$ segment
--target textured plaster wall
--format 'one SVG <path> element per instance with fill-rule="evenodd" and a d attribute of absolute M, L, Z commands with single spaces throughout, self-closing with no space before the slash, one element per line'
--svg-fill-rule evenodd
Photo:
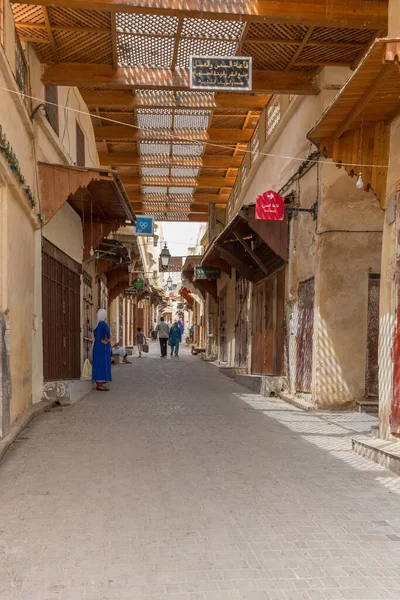
<path fill-rule="evenodd" d="M 399 235 L 400 228 L 398 199 L 396 198 L 400 185 L 400 117 L 391 124 L 390 148 L 389 153 L 389 164 L 393 166 L 388 169 L 387 186 L 386 194 L 388 203 L 385 213 L 385 218 L 381 267 L 382 271 L 380 295 L 380 329 L 379 352 L 379 402 L 380 436 L 386 439 L 391 438 L 390 423 L 391 408 L 393 393 L 393 361 L 392 352 L 395 329 L 397 304 L 395 279 L 396 273 L 396 253 L 398 253 L 398 243 L 396 239 Z"/>
<path fill-rule="evenodd" d="M 34 282 L 35 264 L 34 243 L 34 230 L 26 218 L 18 200 L 10 192 L 7 199 L 8 271 L 8 295 L 10 342 L 10 362 L 11 394 L 10 417 L 12 423 L 32 402 L 32 347 L 34 300 Z"/>
<path fill-rule="evenodd" d="M 83 242 L 82 222 L 79 216 L 67 202 L 59 209 L 48 223 L 42 228 L 42 233 L 44 237 L 77 262 L 82 264 Z"/>

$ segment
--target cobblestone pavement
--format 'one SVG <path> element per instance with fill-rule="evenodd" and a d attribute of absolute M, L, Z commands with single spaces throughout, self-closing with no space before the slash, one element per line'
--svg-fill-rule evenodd
<path fill-rule="evenodd" d="M 400 599 L 400 479 L 350 452 L 351 431 L 369 429 L 372 417 L 346 414 L 307 414 L 280 401 L 252 396 L 209 364 L 187 354 L 178 359 L 161 360 L 154 345 L 148 357 L 115 367 L 113 389 L 108 395 L 94 392 L 73 406 L 50 412 L 35 420 L 9 452 L 0 467 L 0 600 L 134 600 L 144 598 L 155 600 L 267 600 Z"/>

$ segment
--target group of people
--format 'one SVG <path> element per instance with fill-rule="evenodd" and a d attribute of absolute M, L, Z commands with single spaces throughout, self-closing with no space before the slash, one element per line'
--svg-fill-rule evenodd
<path fill-rule="evenodd" d="M 175 321 L 171 328 L 167 322 L 165 322 L 164 317 L 161 317 L 159 322 L 156 326 L 155 330 L 158 335 L 160 344 L 161 355 L 162 359 L 167 357 L 167 347 L 169 343 L 171 349 L 170 354 L 175 357 L 179 357 L 179 347 L 182 340 L 182 336 L 184 329 L 183 323 L 180 321 Z"/>
<path fill-rule="evenodd" d="M 119 356 L 123 363 L 131 364 L 128 358 L 127 352 L 125 348 L 117 345 L 111 347 L 110 330 L 107 320 L 107 311 L 104 309 L 99 309 L 96 322 L 94 326 L 94 339 L 92 369 L 92 379 L 96 384 L 97 391 L 109 391 L 105 384 L 112 380 L 111 369 L 111 364 L 112 356 Z M 168 344 L 170 345 L 171 351 L 171 356 L 179 357 L 179 347 L 182 340 L 182 335 L 185 327 L 181 321 L 175 321 L 172 326 L 165 322 L 164 317 L 161 317 L 159 323 L 155 323 L 153 334 L 159 337 L 161 352 L 161 357 L 166 357 Z M 135 344 L 137 345 L 139 358 L 142 358 L 143 348 L 146 343 L 146 338 L 140 327 L 138 327 L 135 338 Z"/>

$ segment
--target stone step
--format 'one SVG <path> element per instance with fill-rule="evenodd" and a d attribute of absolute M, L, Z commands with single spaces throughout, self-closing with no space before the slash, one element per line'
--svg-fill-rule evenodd
<path fill-rule="evenodd" d="M 361 456 L 375 462 L 383 467 L 400 475 L 400 443 L 396 441 L 386 440 L 378 438 L 372 438 L 360 435 L 361 436 L 355 436 L 352 440 L 352 446 L 354 451 Z"/>
<path fill-rule="evenodd" d="M 379 411 L 379 403 L 378 399 L 371 399 L 369 400 L 366 399 L 358 401 L 356 403 L 358 407 L 358 411 L 361 413 L 377 414 Z"/>

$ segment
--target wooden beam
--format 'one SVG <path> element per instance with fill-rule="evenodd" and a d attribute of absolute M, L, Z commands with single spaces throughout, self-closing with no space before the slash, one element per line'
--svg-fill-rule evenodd
<path fill-rule="evenodd" d="M 218 0 L 206 0 L 199 8 L 199 0 L 171 0 L 168 4 L 145 0 L 128 3 L 124 0 L 57 0 L 57 7 L 113 12 L 141 13 L 168 16 L 173 16 L 208 19 L 221 19 L 269 23 L 295 24 L 299 25 L 329 27 L 387 30 L 388 14 L 388 3 L 380 0 L 369 0 L 367 4 L 362 0 L 354 0 L 347 2 L 340 0 L 329 0 L 329 8 L 325 0 L 261 0 L 243 3 L 238 11 L 232 10 L 232 4 Z M 24 4 L 31 5 L 54 6 L 54 0 L 25 0 Z"/>
<path fill-rule="evenodd" d="M 311 36 L 314 31 L 314 27 L 309 27 L 300 44 L 285 69 L 285 71 L 289 71 L 296 62 L 297 58 L 299 57 L 301 53 L 304 49 L 308 42 Z"/>
<path fill-rule="evenodd" d="M 146 108 L 187 108 L 191 110 L 202 110 L 206 109 L 227 110 L 233 110 L 237 109 L 248 110 L 262 110 L 270 100 L 270 94 L 232 93 L 215 93 L 214 97 L 200 98 L 199 97 L 172 99 L 172 101 L 168 98 L 165 104 L 165 99 L 161 100 L 159 95 L 155 94 L 145 98 L 133 96 L 131 92 L 121 92 L 82 90 L 81 94 L 86 104 L 93 107 L 97 106 L 114 109 L 118 108 L 125 109 Z"/>
<path fill-rule="evenodd" d="M 207 204 L 196 203 L 192 203 L 190 206 L 190 212 L 193 213 L 208 214 L 208 206 L 214 206 L 213 203 Z M 166 209 L 166 212 L 180 212 L 179 207 L 170 203 L 165 203 L 160 203 L 160 208 L 154 208 L 155 211 L 162 210 Z M 131 206 L 134 212 L 140 212 L 144 210 L 149 210 L 148 208 L 144 208 L 147 203 L 133 202 Z M 218 209 L 219 208 L 225 209 L 225 203 L 220 205 L 215 205 Z"/>
<path fill-rule="evenodd" d="M 116 36 L 117 38 L 116 29 L 116 14 L 111 14 L 111 34 L 112 56 L 112 65 L 114 70 L 116 70 L 118 66 L 117 53 L 117 43 Z"/>
<path fill-rule="evenodd" d="M 333 140 L 340 138 L 343 133 L 347 130 L 372 98 L 381 85 L 383 81 L 389 77 L 394 71 L 397 68 L 395 62 L 391 63 L 388 63 L 383 66 L 378 76 L 372 84 L 356 104 L 350 111 L 338 127 L 332 136 Z"/>
<path fill-rule="evenodd" d="M 54 38 L 50 21 L 48 14 L 47 8 L 44 6 L 42 6 L 42 11 L 45 23 L 45 25 L 50 44 L 52 51 L 54 61 L 57 63 L 59 62 L 59 57 L 56 43 Z"/>
<path fill-rule="evenodd" d="M 111 65 L 103 64 L 71 63 L 63 63 L 63 64 L 49 65 L 43 73 L 42 82 L 47 85 L 87 87 L 94 87 L 108 89 L 122 89 L 126 88 L 133 89 L 169 90 L 184 91 L 189 89 L 189 68 L 178 68 L 174 71 L 164 68 L 118 67 L 115 71 Z M 288 72 L 266 71 L 253 71 L 252 93 L 272 93 L 314 95 L 318 92 L 317 79 L 313 74 L 298 71 Z"/>
<path fill-rule="evenodd" d="M 159 166 L 172 167 L 176 166 L 189 167 L 204 167 L 222 169 L 231 169 L 240 168 L 243 158 L 238 156 L 203 155 L 202 157 L 192 157 L 176 155 L 168 157 L 162 156 L 137 155 L 130 153 L 111 153 L 99 152 L 100 165 L 131 166 Z"/>
<path fill-rule="evenodd" d="M 224 205 L 229 201 L 230 194 L 197 194 L 197 193 L 192 196 L 192 198 L 195 203 L 204 204 L 214 203 Z M 139 203 L 148 202 L 159 202 L 163 203 L 168 202 L 173 202 L 174 200 L 170 197 L 164 194 L 157 194 L 157 198 L 153 200 L 140 193 L 131 193 L 126 194 L 131 202 L 141 202 Z"/>
<path fill-rule="evenodd" d="M 361 49 L 365 52 L 366 44 L 358 42 L 343 42 L 333 41 L 309 40 L 306 45 L 309 46 L 327 48 L 334 48 Z M 257 45 L 273 45 L 277 46 L 281 45 L 288 46 L 288 45 L 296 47 L 302 45 L 302 40 L 286 38 L 252 38 L 248 37 L 245 41 L 245 43 L 249 43 Z"/>
<path fill-rule="evenodd" d="M 229 264 L 242 274 L 244 277 L 250 281 L 254 281 L 254 271 L 252 267 L 245 263 L 241 261 L 238 257 L 233 255 L 230 251 L 219 243 L 216 243 L 215 246 L 218 250 L 222 258 L 226 260 Z"/>
<path fill-rule="evenodd" d="M 157 186 L 190 187 L 230 188 L 234 185 L 236 178 L 213 177 L 201 176 L 197 178 L 186 178 L 166 177 L 146 176 L 140 177 L 124 176 L 120 176 L 121 182 L 126 186 Z"/>
<path fill-rule="evenodd" d="M 161 130 L 144 130 L 124 125 L 108 125 L 100 127 L 97 126 L 93 128 L 96 139 L 140 141 L 155 140 L 153 141 L 166 142 L 182 141 L 193 142 L 199 141 L 204 143 L 211 142 L 246 143 L 250 141 L 254 130 L 219 129 L 183 131 L 169 129 Z"/>
<path fill-rule="evenodd" d="M 234 230 L 233 231 L 234 235 L 243 247 L 245 250 L 252 258 L 263 272 L 268 276 L 269 272 L 267 268 L 244 239 L 239 233 Z"/>
<path fill-rule="evenodd" d="M 184 21 L 182 17 L 178 19 L 178 22 L 176 34 L 174 45 L 174 49 L 172 58 L 171 63 L 171 70 L 174 71 L 176 67 L 178 54 L 179 46 L 181 39 L 181 35 Z"/>

